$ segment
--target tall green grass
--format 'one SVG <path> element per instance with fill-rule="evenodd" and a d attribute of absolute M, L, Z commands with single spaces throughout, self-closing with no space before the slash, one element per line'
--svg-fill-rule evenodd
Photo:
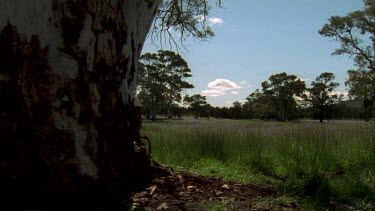
<path fill-rule="evenodd" d="M 186 121 L 173 121 L 162 123 L 145 123 L 142 133 L 151 139 L 154 159 L 158 162 L 184 168 L 204 174 L 218 176 L 241 182 L 249 182 L 270 183 L 278 188 L 286 194 L 309 196 L 317 206 L 328 206 L 333 201 L 358 204 L 360 202 L 366 205 L 375 203 L 375 126 L 371 124 L 354 123 L 350 124 L 332 123 L 321 124 L 313 122 L 286 123 L 243 121 L 204 120 L 192 122 Z"/>

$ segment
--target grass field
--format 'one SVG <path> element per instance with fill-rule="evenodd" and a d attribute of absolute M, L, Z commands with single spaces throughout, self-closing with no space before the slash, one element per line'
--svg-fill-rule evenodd
<path fill-rule="evenodd" d="M 276 189 L 282 193 L 283 198 L 274 200 L 294 200 L 306 209 L 315 209 L 328 208 L 333 205 L 349 208 L 368 210 L 375 209 L 375 125 L 352 121 L 330 122 L 321 124 L 313 121 L 293 122 L 288 123 L 241 120 L 225 120 L 211 119 L 196 120 L 188 118 L 183 120 L 165 120 L 154 122 L 144 121 L 142 133 L 150 138 L 152 145 L 152 154 L 154 159 L 160 163 L 167 164 L 178 170 L 193 171 L 203 175 L 220 177 L 238 182 L 263 184 Z"/>

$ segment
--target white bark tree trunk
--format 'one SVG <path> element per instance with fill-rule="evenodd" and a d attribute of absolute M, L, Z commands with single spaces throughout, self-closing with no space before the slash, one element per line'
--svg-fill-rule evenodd
<path fill-rule="evenodd" d="M 140 118 L 134 103 L 138 60 L 147 34 L 159 4 L 158 0 L 0 0 L 0 159 L 1 195 L 7 193 L 10 197 L 30 198 L 29 203 L 36 203 L 49 199 L 52 204 L 64 193 L 74 198 L 89 193 L 93 193 L 107 184 L 113 182 L 123 185 L 124 190 L 130 190 L 142 180 L 147 180 L 151 174 L 150 169 L 150 161 L 144 150 L 139 150 L 141 143 L 139 136 Z"/>

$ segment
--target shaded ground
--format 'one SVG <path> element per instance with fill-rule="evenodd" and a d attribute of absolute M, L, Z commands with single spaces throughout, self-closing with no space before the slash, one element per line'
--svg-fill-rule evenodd
<path fill-rule="evenodd" d="M 240 184 L 220 179 L 202 176 L 196 174 L 184 172 L 172 173 L 168 176 L 165 176 L 155 179 L 146 191 L 135 193 L 131 198 L 134 211 L 138 208 L 147 208 L 153 210 L 242 210 L 295 210 L 300 208 L 296 203 L 286 203 L 272 202 L 272 199 L 278 197 L 277 192 L 268 188 L 257 185 L 246 184 Z"/>

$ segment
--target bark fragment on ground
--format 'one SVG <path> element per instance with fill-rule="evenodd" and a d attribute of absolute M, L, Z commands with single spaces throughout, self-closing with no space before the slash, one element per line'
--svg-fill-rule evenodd
<path fill-rule="evenodd" d="M 269 188 L 258 185 L 248 184 L 240 184 L 216 178 L 202 176 L 192 173 L 182 172 L 178 172 L 156 178 L 145 191 L 134 193 L 130 199 L 134 208 L 145 207 L 151 208 L 151 210 L 200 210 L 212 206 L 217 205 L 226 210 L 294 210 L 299 209 L 298 205 L 294 203 L 285 204 L 277 203 L 263 203 L 261 206 L 261 202 L 266 201 L 279 196 L 277 192 Z"/>

